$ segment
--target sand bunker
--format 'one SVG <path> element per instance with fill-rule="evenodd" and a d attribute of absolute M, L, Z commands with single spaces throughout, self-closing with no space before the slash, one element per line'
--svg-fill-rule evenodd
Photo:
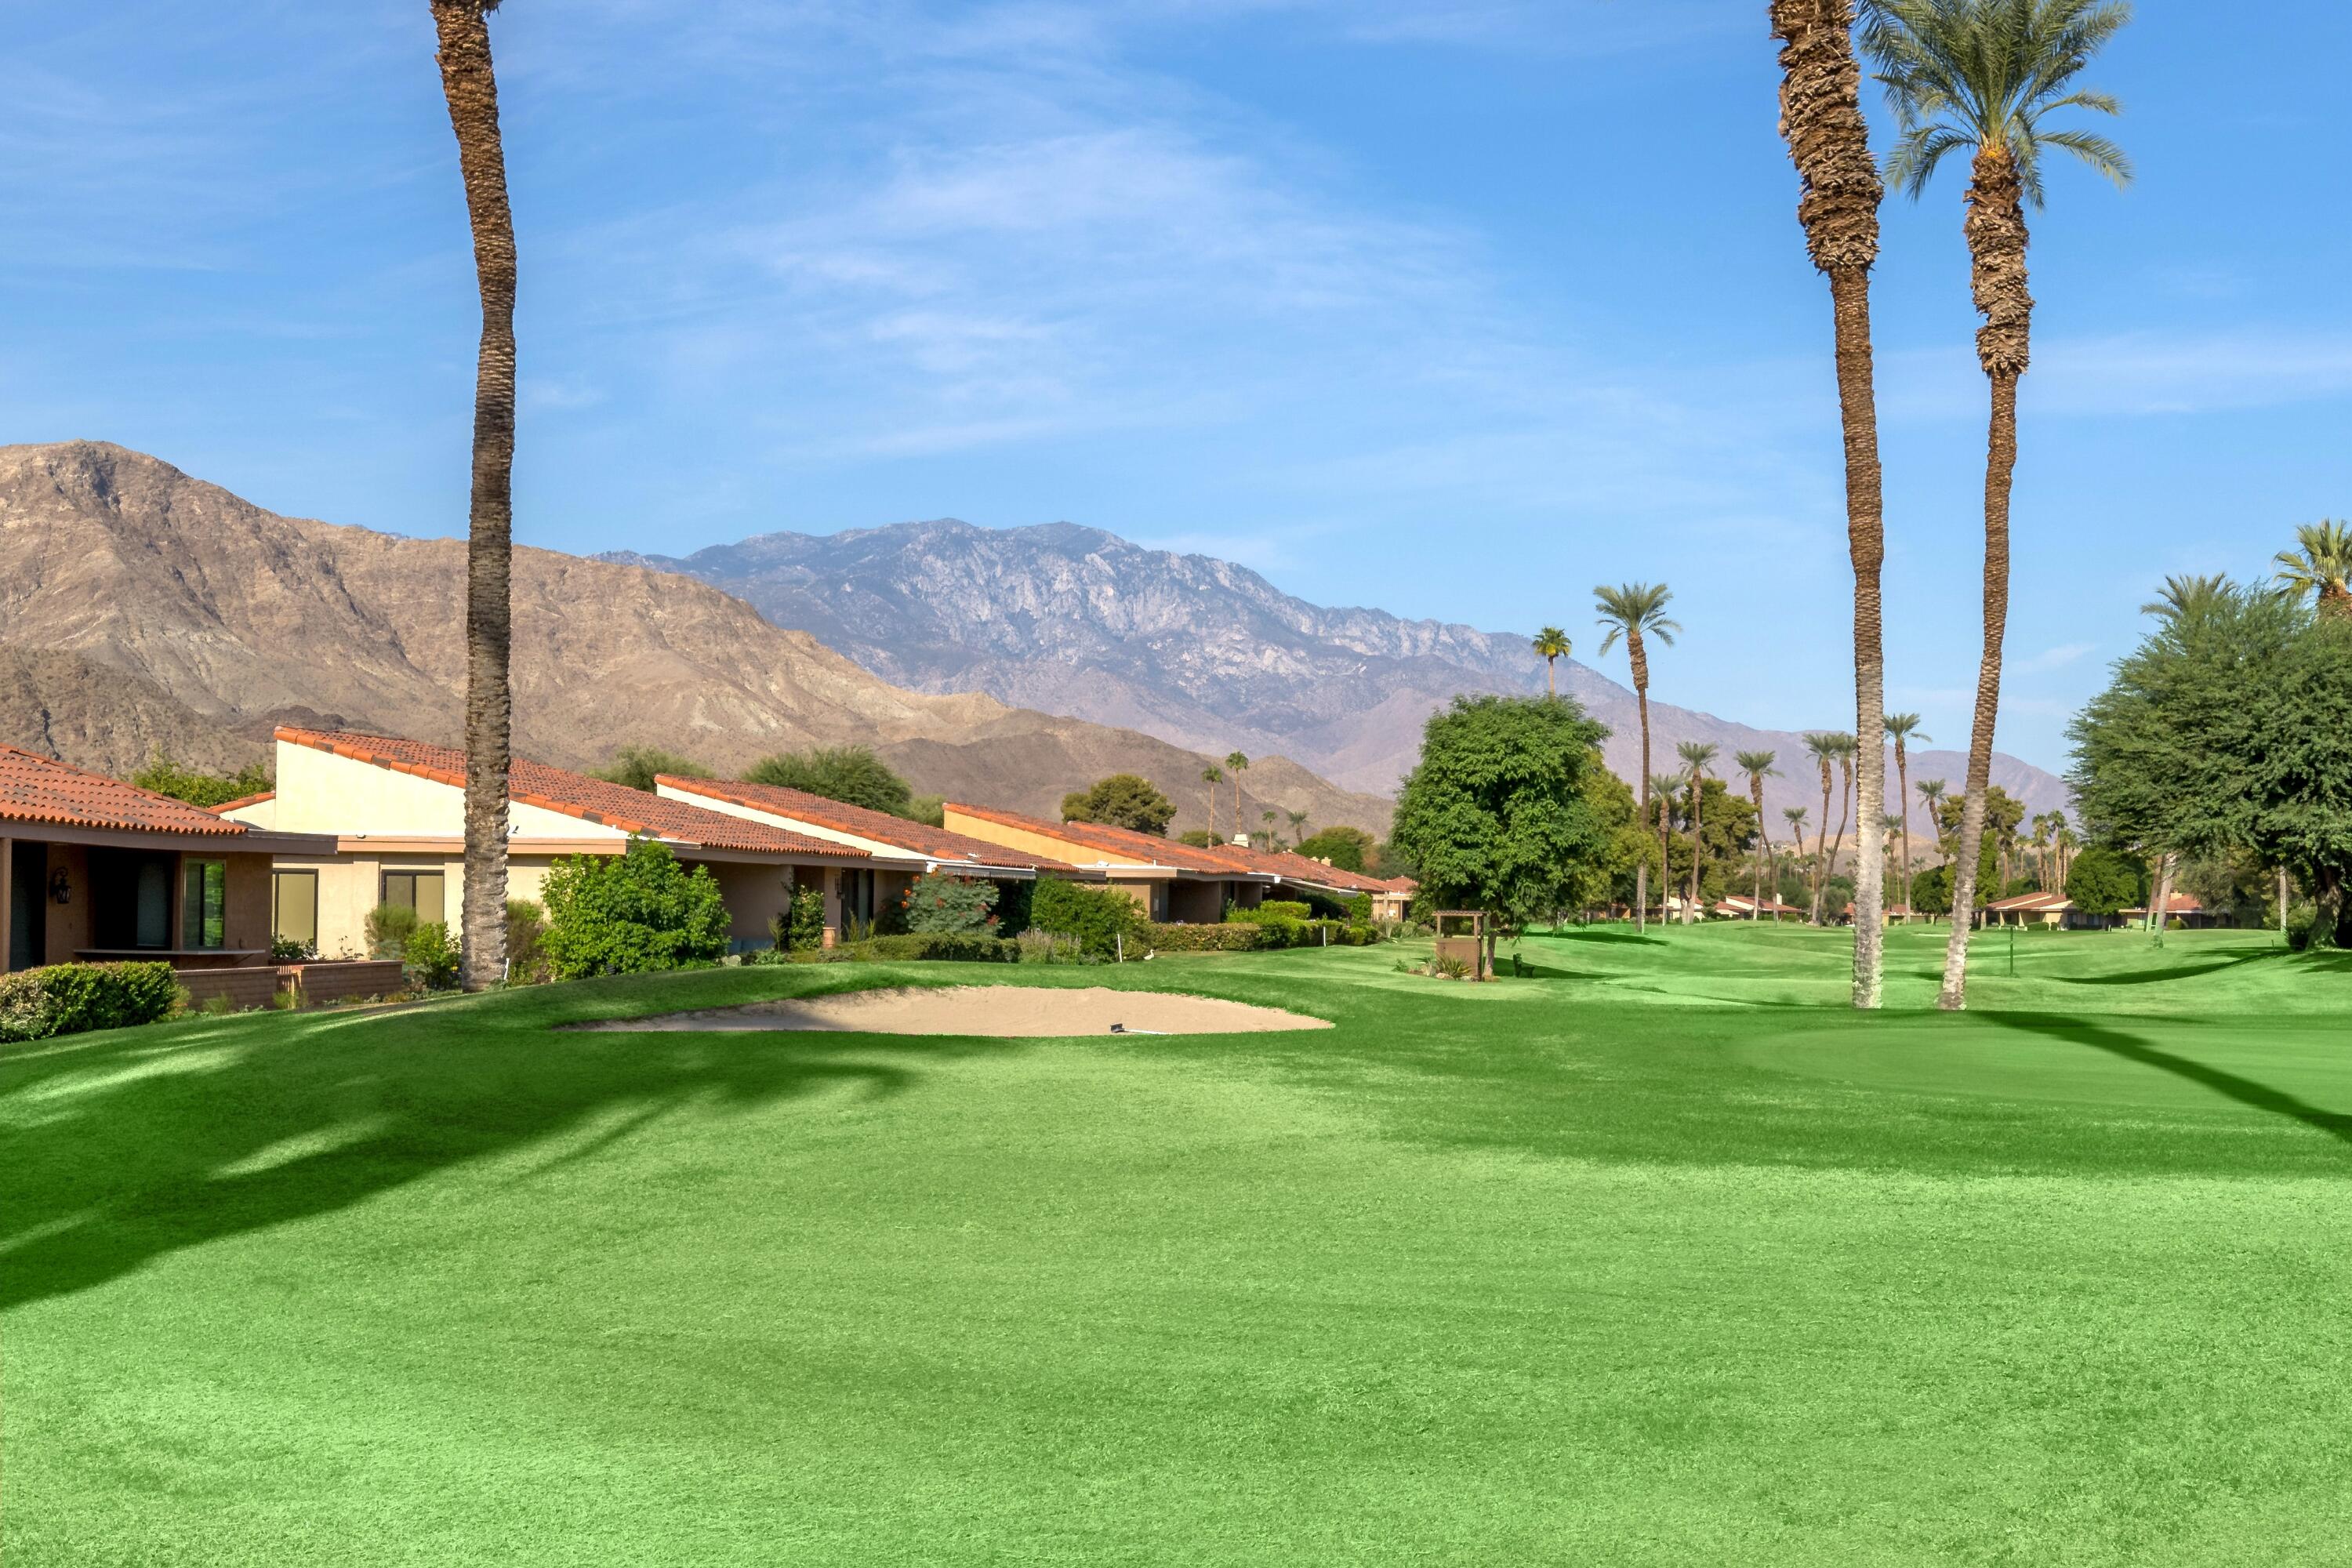
<path fill-rule="evenodd" d="M 580 1026 L 593 1029 L 634 1031 L 783 1030 L 1023 1037 L 1101 1036 L 1114 1034 L 1207 1034 L 1330 1028 L 1328 1021 L 1271 1008 L 1182 994 L 1123 991 L 1099 987 L 1072 989 L 1005 986 L 959 986 L 876 990 Z"/>

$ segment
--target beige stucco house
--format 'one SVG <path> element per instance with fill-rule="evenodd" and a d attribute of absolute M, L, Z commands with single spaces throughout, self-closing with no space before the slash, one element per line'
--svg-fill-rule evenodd
<path fill-rule="evenodd" d="M 275 858 L 274 927 L 282 936 L 315 941 L 325 956 L 365 952 L 365 917 L 379 903 L 413 907 L 421 921 L 457 924 L 463 896 L 463 754 L 456 750 L 394 737 L 281 727 L 277 731 L 275 790 L 218 808 L 230 820 L 273 833 L 317 835 L 321 847 Z M 509 773 L 509 898 L 536 900 L 550 869 L 565 856 L 621 854 L 634 837 L 658 839 L 686 865 L 707 867 L 721 889 L 730 914 L 730 938 L 742 949 L 769 945 L 771 922 L 786 911 L 793 885 L 810 881 L 826 891 L 828 928 L 842 923 L 845 883 L 872 866 L 869 851 L 520 759 Z"/>

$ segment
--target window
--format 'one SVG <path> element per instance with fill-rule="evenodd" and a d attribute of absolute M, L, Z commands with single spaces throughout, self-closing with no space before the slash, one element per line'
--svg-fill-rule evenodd
<path fill-rule="evenodd" d="M 279 870 L 273 874 L 273 932 L 277 940 L 315 944 L 318 935 L 318 873 L 314 870 Z"/>
<path fill-rule="evenodd" d="M 181 947 L 184 950 L 219 949 L 225 946 L 226 865 L 224 861 L 190 859 L 183 861 L 182 926 Z M 152 943 L 147 940 L 149 930 L 149 890 L 143 876 L 140 890 L 140 946 L 163 945 L 160 940 Z M 166 922 L 159 919 L 154 925 L 159 939 Z M 162 909 L 159 885 L 156 909 Z"/>
<path fill-rule="evenodd" d="M 445 874 L 437 870 L 388 870 L 383 873 L 382 902 L 415 910 L 419 924 L 446 923 L 445 900 Z"/>

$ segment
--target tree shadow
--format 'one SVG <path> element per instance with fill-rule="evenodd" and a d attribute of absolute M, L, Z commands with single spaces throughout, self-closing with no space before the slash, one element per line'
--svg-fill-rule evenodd
<path fill-rule="evenodd" d="M 0 1310 L 100 1285 L 176 1251 L 333 1212 L 461 1165 L 545 1146 L 549 1155 L 518 1178 L 528 1181 L 592 1159 L 689 1103 L 744 1110 L 831 1091 L 891 1098 L 916 1085 L 928 1067 L 1030 1048 L 1021 1040 L 796 1034 L 551 1032 L 560 1023 L 705 1004 L 708 983 L 622 990 L 593 982 L 550 997 L 510 992 L 421 1014 L 358 1013 L 207 1019 L 79 1037 L 0 1057 L 0 1127 L 9 1155 L 0 1172 Z"/>
<path fill-rule="evenodd" d="M 1631 945 L 1666 945 L 1664 939 L 1629 931 L 1531 931 L 1525 933 L 1528 939 Z"/>
<path fill-rule="evenodd" d="M 2095 976 L 2047 976 L 2064 984 L 2079 985 L 2128 985 L 2199 977 L 2231 969 L 2247 963 L 2278 960 L 2288 956 L 2283 950 L 2248 952 L 2235 957 L 2187 965 L 2150 968 Z"/>
<path fill-rule="evenodd" d="M 2352 1115 L 2327 1111 L 2283 1090 L 2207 1064 L 2167 1051 L 2123 1031 L 2077 1018 L 2039 1014 L 1990 1012 L 1981 1015 L 2009 1028 L 2098 1049 L 2126 1060 L 2168 1072 L 2251 1108 L 2302 1123 L 2347 1143 L 2352 1143 Z"/>

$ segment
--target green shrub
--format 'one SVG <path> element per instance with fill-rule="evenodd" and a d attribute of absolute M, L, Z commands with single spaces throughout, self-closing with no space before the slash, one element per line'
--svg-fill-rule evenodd
<path fill-rule="evenodd" d="M 294 964 L 316 961 L 320 955 L 315 941 L 300 940 L 279 937 L 273 939 L 269 948 L 270 962 L 274 964 Z"/>
<path fill-rule="evenodd" d="M 919 961 L 992 963 L 1014 963 L 1022 959 L 1021 943 L 990 935 L 953 932 L 911 932 L 866 938 L 831 948 L 788 954 L 785 962 L 801 963 L 900 962 Z"/>
<path fill-rule="evenodd" d="M 1084 963 L 1082 951 L 1076 939 L 1032 929 L 1024 931 L 1013 942 L 1018 962 L 1024 963 Z"/>
<path fill-rule="evenodd" d="M 809 882 L 796 882 L 791 891 L 787 914 L 771 922 L 771 933 L 779 951 L 792 952 L 817 951 L 823 945 L 824 901 L 821 886 Z"/>
<path fill-rule="evenodd" d="M 1033 899 L 1030 921 L 1035 929 L 1078 939 L 1083 954 L 1098 957 L 1118 952 L 1121 939 L 1140 941 L 1145 920 L 1134 900 L 1119 889 L 1086 887 L 1062 879 L 1039 879 Z"/>
<path fill-rule="evenodd" d="M 425 990 L 447 990 L 457 987 L 459 966 L 459 948 L 445 922 L 433 922 L 416 926 L 408 935 L 401 955 L 406 973 L 413 983 Z"/>
<path fill-rule="evenodd" d="M 714 963 L 727 952 L 729 916 L 720 890 L 705 866 L 687 872 L 665 844 L 634 837 L 621 856 L 575 856 L 557 862 L 541 889 L 549 923 L 542 945 L 556 975 L 568 979 L 599 974 L 649 972 Z"/>
<path fill-rule="evenodd" d="M 1311 905 L 1303 901 L 1267 900 L 1253 908 L 1230 907 L 1225 917 L 1230 921 L 1270 923 L 1286 921 L 1303 921 L 1310 918 L 1312 913 Z"/>
<path fill-rule="evenodd" d="M 992 936 L 998 922 L 993 910 L 999 896 L 995 883 L 934 871 L 915 879 L 898 900 L 904 924 L 909 933 L 950 933 Z"/>
<path fill-rule="evenodd" d="M 552 967 L 544 948 L 546 922 L 542 906 L 531 900 L 509 900 L 505 907 L 507 983 L 515 985 L 543 984 L 553 978 Z"/>
<path fill-rule="evenodd" d="M 26 971 L 0 979 L 0 1042 L 11 1043 L 154 1022 L 173 1016 L 185 1001 L 169 965 L 161 962 L 99 964 L 68 963 Z"/>
<path fill-rule="evenodd" d="M 419 924 L 416 911 L 411 907 L 384 903 L 375 907 L 363 919 L 363 932 L 370 958 L 378 960 L 403 958 L 409 939 Z"/>

